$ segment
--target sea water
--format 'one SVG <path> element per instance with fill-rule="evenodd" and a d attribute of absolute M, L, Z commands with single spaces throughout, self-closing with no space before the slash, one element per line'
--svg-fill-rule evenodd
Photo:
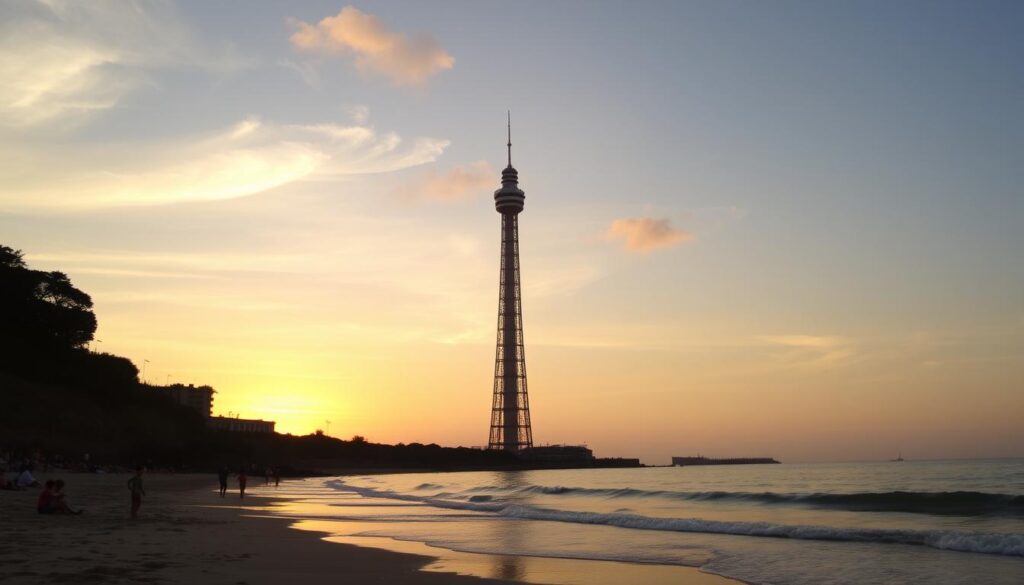
<path fill-rule="evenodd" d="M 1024 584 L 1024 460 L 982 460 L 764 465 L 398 474 L 309 479 L 289 485 L 289 493 L 310 505 L 282 513 L 340 523 L 353 535 L 415 541 L 446 549 L 473 553 L 588 559 L 701 567 L 702 571 L 754 583 L 793 584 L 928 583 Z"/>

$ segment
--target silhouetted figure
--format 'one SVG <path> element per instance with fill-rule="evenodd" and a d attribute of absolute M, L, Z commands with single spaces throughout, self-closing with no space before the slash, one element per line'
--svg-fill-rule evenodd
<path fill-rule="evenodd" d="M 240 492 L 240 498 L 244 498 L 245 494 L 246 487 L 247 481 L 247 473 L 244 465 L 240 470 L 238 476 L 238 480 Z"/>
<path fill-rule="evenodd" d="M 60 513 L 77 515 L 82 513 L 84 510 L 74 510 L 67 501 L 66 496 L 63 490 L 65 483 L 62 479 L 57 479 L 54 483 L 52 495 L 52 508 L 55 513 Z"/>
<path fill-rule="evenodd" d="M 23 467 L 16 481 L 18 488 L 40 487 L 40 484 L 33 476 L 29 467 L 27 465 Z"/>
<path fill-rule="evenodd" d="M 145 494 L 143 482 L 144 467 L 140 465 L 136 469 L 136 474 L 128 481 L 127 486 L 131 493 L 131 507 L 130 516 L 133 520 L 137 518 L 139 508 L 141 507 L 142 498 Z"/>
<path fill-rule="evenodd" d="M 68 505 L 64 492 L 63 494 L 64 481 L 59 479 L 55 481 L 51 480 L 46 481 L 37 501 L 37 512 L 41 514 L 66 514 L 77 515 L 82 513 L 82 510 L 75 511 Z"/>
<path fill-rule="evenodd" d="M 54 481 L 47 479 L 37 501 L 37 512 L 40 514 L 49 514 L 53 512 L 53 495 Z"/>
<path fill-rule="evenodd" d="M 278 487 L 280 482 L 280 472 L 279 468 L 274 468 L 273 471 L 273 475 L 274 483 L 275 487 Z"/>
<path fill-rule="evenodd" d="M 6 473 L 2 470 L 0 470 L 0 489 L 7 490 L 17 490 L 21 489 L 17 485 L 15 480 L 6 478 Z"/>
<path fill-rule="evenodd" d="M 228 482 L 229 472 L 226 466 L 222 466 L 218 471 L 219 489 L 219 493 L 220 497 L 225 498 L 228 487 Z"/>

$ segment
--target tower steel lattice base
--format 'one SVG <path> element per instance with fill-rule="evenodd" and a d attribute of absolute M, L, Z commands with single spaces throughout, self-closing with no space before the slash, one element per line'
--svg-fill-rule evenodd
<path fill-rule="evenodd" d="M 522 323 L 519 270 L 517 214 L 502 214 L 502 250 L 495 373 L 489 441 L 488 448 L 516 451 L 533 446 L 529 407 Z"/>

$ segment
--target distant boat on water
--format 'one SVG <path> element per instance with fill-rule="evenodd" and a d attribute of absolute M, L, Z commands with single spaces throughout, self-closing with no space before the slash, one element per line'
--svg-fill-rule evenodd
<path fill-rule="evenodd" d="M 772 458 L 709 458 L 700 456 L 694 457 L 672 457 L 672 466 L 693 466 L 716 465 L 731 465 L 754 464 L 779 464 L 780 462 Z"/>
<path fill-rule="evenodd" d="M 904 460 L 903 456 L 902 458 L 902 454 L 900 451 L 897 458 L 890 460 L 892 462 L 903 462 Z"/>

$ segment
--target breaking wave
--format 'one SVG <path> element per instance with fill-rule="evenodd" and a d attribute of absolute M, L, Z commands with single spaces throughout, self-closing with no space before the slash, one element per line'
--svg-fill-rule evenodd
<path fill-rule="evenodd" d="M 794 525 L 763 522 L 733 522 L 687 518 L 650 517 L 636 514 L 587 512 L 551 509 L 508 502 L 451 500 L 432 496 L 422 496 L 348 485 L 339 480 L 328 480 L 327 485 L 335 490 L 352 492 L 368 497 L 420 502 L 435 507 L 479 512 L 512 518 L 614 526 L 635 529 L 680 532 L 725 534 L 760 537 L 829 541 L 842 541 L 917 545 L 946 550 L 1012 556 L 1024 556 L 1024 534 L 973 533 L 956 531 L 867 528 L 839 528 L 823 526 Z M 726 492 L 694 492 L 689 499 L 711 499 L 727 497 L 765 497 L 769 494 L 750 494 Z M 770 497 L 810 498 L 826 496 L 834 498 L 850 497 L 871 500 L 877 495 L 884 498 L 887 494 L 812 494 L 804 496 L 789 496 L 770 493 Z M 637 490 L 591 490 L 587 493 L 641 491 Z M 947 492 L 953 496 L 971 500 L 971 496 L 956 496 L 976 492 Z M 889 494 L 933 495 L 942 497 L 943 493 L 931 494 L 916 494 L 912 492 L 890 492 Z M 565 493 L 576 488 L 557 488 L 563 491 L 543 493 Z M 979 494 L 983 496 L 1020 497 L 995 494 Z M 526 489 L 543 489 L 541 485 Z M 678 494 L 682 492 L 659 492 Z"/>
<path fill-rule="evenodd" d="M 473 487 L 469 492 L 529 493 L 549 495 L 583 495 L 613 498 L 665 498 L 688 501 L 737 501 L 764 504 L 796 504 L 855 511 L 902 512 L 940 515 L 986 516 L 1024 516 L 1024 496 L 1017 495 L 968 491 L 925 492 L 903 491 L 852 493 L 794 493 L 709 491 L 688 492 L 660 490 L 652 491 L 628 488 L 610 489 L 533 485 L 512 490 L 489 486 Z"/>

